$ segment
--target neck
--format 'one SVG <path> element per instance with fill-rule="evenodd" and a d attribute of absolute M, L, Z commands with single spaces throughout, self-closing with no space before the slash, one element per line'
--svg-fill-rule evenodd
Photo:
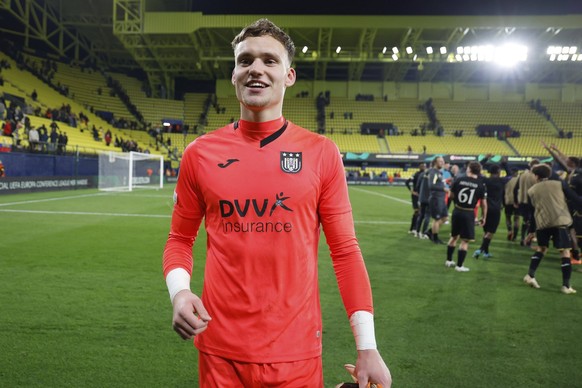
<path fill-rule="evenodd" d="M 282 128 L 285 123 L 285 120 L 283 116 L 281 116 L 274 120 L 259 122 L 248 121 L 243 119 L 239 120 L 238 128 L 244 136 L 250 139 L 257 140 L 261 140 L 271 134 L 277 131 Z"/>
<path fill-rule="evenodd" d="M 253 110 L 246 107 L 241 104 L 241 114 L 240 118 L 245 121 L 252 122 L 260 123 L 275 120 L 282 117 L 282 107 L 280 106 L 275 108 L 269 109 Z"/>

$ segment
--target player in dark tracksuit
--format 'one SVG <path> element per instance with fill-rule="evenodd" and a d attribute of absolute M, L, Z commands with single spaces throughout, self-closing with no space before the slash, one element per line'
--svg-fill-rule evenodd
<path fill-rule="evenodd" d="M 456 272 L 466 272 L 470 269 L 464 266 L 464 261 L 466 257 L 469 242 L 475 240 L 475 231 L 474 212 L 478 202 L 481 200 L 481 209 L 482 215 L 481 224 L 485 223 L 487 219 L 487 194 L 486 187 L 480 174 L 481 170 L 481 165 L 477 162 L 470 162 L 466 175 L 458 178 L 454 181 L 451 190 L 455 206 L 452 216 L 451 229 L 451 236 L 447 248 L 447 254 L 445 266 L 450 268 L 455 267 Z M 461 240 L 457 256 L 457 264 L 453 260 L 453 255 L 457 242 L 460 238 Z"/>
<path fill-rule="evenodd" d="M 411 200 L 413 209 L 413 213 L 409 230 L 409 233 L 413 234 L 417 236 L 418 232 L 416 228 L 417 222 L 418 217 L 420 213 L 419 194 L 416 190 L 419 178 L 426 169 L 426 164 L 424 163 L 419 164 L 419 169 L 413 176 L 406 180 L 405 184 L 411 194 Z"/>
<path fill-rule="evenodd" d="M 420 210 L 416 226 L 417 233 L 417 237 L 421 239 L 428 239 L 428 229 L 430 220 L 429 203 L 428 176 L 428 170 L 425 169 L 425 171 L 419 175 L 418 181 L 416 187 L 416 192 L 418 192 L 419 200 L 418 198 Z"/>
<path fill-rule="evenodd" d="M 566 180 L 569 186 L 577 195 L 582 196 L 582 163 L 580 158 L 574 157 L 567 157 L 554 145 L 549 146 L 542 141 L 542 145 L 554 158 L 568 174 Z M 567 201 L 573 222 L 570 228 L 570 232 L 572 239 L 571 263 L 578 265 L 582 264 L 580 257 L 580 246 L 582 243 L 582 209 L 577 209 L 571 200 Z"/>
<path fill-rule="evenodd" d="M 490 177 L 483 178 L 487 191 L 487 202 L 488 206 L 486 223 L 483 226 L 484 234 L 481 246 L 473 254 L 473 258 L 478 258 L 482 254 L 485 259 L 492 257 L 489 251 L 489 246 L 492 239 L 497 230 L 501 217 L 505 192 L 504 188 L 509 179 L 511 179 L 511 174 L 505 161 L 500 164 L 506 170 L 507 176 L 503 178 L 500 175 L 500 165 L 494 164 L 489 166 Z M 484 167 L 489 158 L 486 158 L 481 161 L 482 166 Z"/>
<path fill-rule="evenodd" d="M 444 244 L 438 237 L 440 226 L 448 220 L 448 211 L 446 203 L 446 194 L 450 191 L 446 186 L 442 171 L 445 163 L 443 158 L 439 156 L 434 159 L 432 166 L 428 173 L 428 180 L 427 180 L 429 192 L 429 203 L 430 215 L 434 220 L 431 227 L 432 233 L 431 240 L 437 244 Z"/>
<path fill-rule="evenodd" d="M 575 205 L 573 201 L 568 201 L 568 205 L 573 219 L 573 225 L 572 223 L 571 233 L 573 240 L 573 247 L 571 260 L 572 264 L 580 265 L 582 262 L 580 259 L 580 247 L 582 244 L 582 210 Z M 582 197 L 582 160 L 578 160 L 578 167 L 570 175 L 568 181 L 568 185 L 577 195 Z"/>

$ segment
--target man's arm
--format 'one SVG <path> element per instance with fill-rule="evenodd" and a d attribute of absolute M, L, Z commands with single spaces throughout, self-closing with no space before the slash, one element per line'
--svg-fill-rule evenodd
<path fill-rule="evenodd" d="M 445 187 L 444 182 L 439 182 L 439 173 L 437 169 L 432 167 L 429 173 L 427 182 L 428 186 L 428 190 L 431 192 L 435 191 L 442 192 L 449 192 L 449 189 Z"/>
<path fill-rule="evenodd" d="M 365 387 L 369 382 L 382 384 L 384 388 L 390 388 L 392 379 L 391 374 L 376 347 L 373 313 L 372 293 L 368 275 L 356 237 L 352 213 L 348 194 L 347 185 L 343 176 L 343 166 L 340 153 L 336 146 L 328 143 L 323 153 L 322 184 L 318 209 L 321 222 L 330 251 L 334 270 L 342 300 L 350 321 L 358 352 L 357 367 L 357 374 L 360 387 Z"/>
<path fill-rule="evenodd" d="M 571 172 L 572 169 L 567 167 L 567 157 L 561 153 L 561 151 L 554 145 L 549 146 L 543 141 L 541 141 L 542 146 L 547 150 L 550 154 L 560 165 L 566 172 Z"/>
<path fill-rule="evenodd" d="M 163 252 L 163 271 L 173 307 L 173 328 L 183 339 L 187 339 L 204 331 L 211 319 L 202 303 L 201 299 L 190 291 L 190 281 L 193 262 L 192 249 L 195 240 L 202 220 L 204 216 L 204 206 L 195 190 L 195 183 L 191 160 L 192 149 L 187 150 L 183 158 L 182 166 L 174 195 L 174 204 L 170 232 Z"/>
<path fill-rule="evenodd" d="M 518 177 L 512 193 L 514 200 L 514 208 L 518 208 L 519 207 L 518 192 L 519 194 L 520 181 L 519 177 Z"/>
<path fill-rule="evenodd" d="M 485 225 L 487 216 L 488 208 L 487 198 L 482 198 L 480 207 L 481 207 L 481 217 L 480 223 L 481 225 Z"/>
<path fill-rule="evenodd" d="M 582 211 L 582 197 L 581 197 L 569 186 L 568 185 L 566 181 L 562 181 L 562 189 L 567 200 L 574 204 L 574 208 L 578 211 Z"/>
<path fill-rule="evenodd" d="M 405 182 L 405 185 L 410 192 L 413 193 L 414 191 L 412 185 L 413 187 L 413 177 L 409 177 Z"/>

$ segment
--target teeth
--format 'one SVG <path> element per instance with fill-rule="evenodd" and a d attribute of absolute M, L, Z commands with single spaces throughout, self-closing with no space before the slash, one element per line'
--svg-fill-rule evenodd
<path fill-rule="evenodd" d="M 255 82 L 251 83 L 249 83 L 248 86 L 251 87 L 259 87 L 263 88 L 265 86 L 261 83 Z"/>

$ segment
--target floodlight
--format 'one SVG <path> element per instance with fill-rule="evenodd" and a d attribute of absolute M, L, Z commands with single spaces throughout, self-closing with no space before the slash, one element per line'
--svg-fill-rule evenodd
<path fill-rule="evenodd" d="M 341 46 L 338 46 L 335 51 L 336 51 L 336 52 L 338 55 L 341 51 Z"/>
<path fill-rule="evenodd" d="M 382 54 L 385 54 L 387 50 L 387 47 L 385 46 L 382 51 Z"/>
<path fill-rule="evenodd" d="M 458 46 L 457 49 L 457 54 L 463 54 L 463 48 L 462 46 Z"/>
<path fill-rule="evenodd" d="M 302 50 L 303 55 L 304 54 L 308 51 L 308 47 L 306 46 L 304 46 Z"/>
<path fill-rule="evenodd" d="M 430 46 L 429 45 L 426 49 L 427 54 L 433 54 L 433 48 Z"/>
<path fill-rule="evenodd" d="M 440 53 L 443 55 L 447 54 L 447 48 L 445 46 L 441 46 L 443 47 L 440 47 Z"/>
<path fill-rule="evenodd" d="M 393 54 L 392 57 L 393 60 L 396 61 L 399 59 L 397 54 Z"/>
<path fill-rule="evenodd" d="M 412 54 L 413 52 L 413 51 L 412 47 L 408 46 L 406 49 L 407 54 Z"/>
<path fill-rule="evenodd" d="M 569 50 L 569 54 L 575 54 L 577 51 L 577 47 L 575 46 L 571 46 Z"/>
<path fill-rule="evenodd" d="M 494 61 L 500 65 L 508 67 L 514 66 L 518 62 L 522 62 L 527 60 L 527 52 L 528 50 L 526 46 L 513 44 L 507 44 L 496 49 Z"/>
<path fill-rule="evenodd" d="M 394 54 L 398 54 L 399 53 L 399 49 L 397 47 L 393 47 L 392 50 Z"/>

